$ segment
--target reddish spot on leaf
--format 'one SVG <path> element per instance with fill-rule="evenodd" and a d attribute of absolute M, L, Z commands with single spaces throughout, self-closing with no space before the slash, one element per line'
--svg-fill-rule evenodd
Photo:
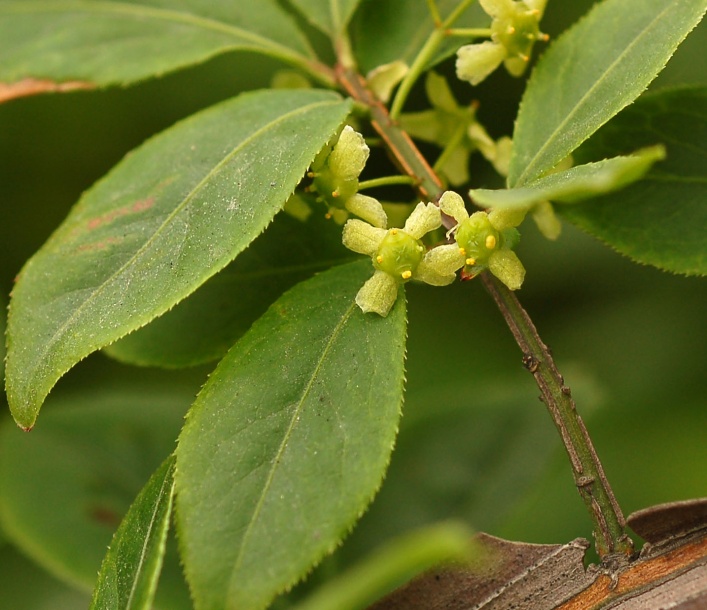
<path fill-rule="evenodd" d="M 117 219 L 118 218 L 137 213 L 150 209 L 155 203 L 154 197 L 150 197 L 145 199 L 137 201 L 133 203 L 111 211 L 88 221 L 87 226 L 88 230 L 94 230 Z"/>
<path fill-rule="evenodd" d="M 92 252 L 106 249 L 110 246 L 120 243 L 121 239 L 113 237 L 109 237 L 107 238 L 96 242 L 85 244 L 83 244 L 78 247 L 78 251 L 83 252 Z"/>
<path fill-rule="evenodd" d="M 27 78 L 13 83 L 0 83 L 0 103 L 16 98 L 50 92 L 67 92 L 67 91 L 92 89 L 96 86 L 90 82 L 80 81 L 75 81 L 57 82 L 49 80 Z"/>

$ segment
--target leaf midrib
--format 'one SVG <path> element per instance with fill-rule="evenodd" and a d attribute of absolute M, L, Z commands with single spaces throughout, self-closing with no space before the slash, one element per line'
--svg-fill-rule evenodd
<path fill-rule="evenodd" d="M 243 148 L 259 135 L 268 131 L 287 119 L 312 110 L 317 107 L 332 104 L 332 101 L 321 101 L 304 106 L 280 116 L 275 120 L 268 123 L 254 132 L 244 140 L 210 170 L 204 178 L 192 189 L 178 206 L 171 212 L 148 240 L 118 269 L 114 272 L 91 293 L 83 303 L 75 309 L 73 313 L 52 335 L 45 343 L 44 347 L 32 368 L 33 372 L 37 369 L 55 343 L 63 336 L 65 332 L 80 316 L 84 309 L 98 297 L 109 285 L 138 259 L 154 242 L 157 238 L 170 224 L 173 218 L 182 211 L 201 189 L 211 176 L 218 172 L 237 152 Z"/>
<path fill-rule="evenodd" d="M 291 48 L 249 31 L 226 23 L 184 12 L 140 5 L 109 1 L 102 1 L 90 4 L 82 2 L 60 2 L 13 3 L 6 6 L 0 5 L 0 13 L 39 13 L 72 11 L 76 12 L 124 14 L 139 17 L 147 17 L 157 20 L 186 24 L 197 28 L 224 33 L 249 41 L 258 47 L 271 49 L 281 55 L 303 59 L 308 59 Z"/>
<path fill-rule="evenodd" d="M 157 499 L 149 523 L 149 527 L 146 533 L 135 574 L 128 599 L 126 603 L 126 609 L 129 610 L 131 609 L 138 583 L 138 576 L 141 572 L 147 553 L 148 544 L 156 520 L 156 516 L 160 508 L 161 501 L 165 493 L 165 486 L 170 485 L 169 495 L 171 497 L 174 487 L 174 476 L 173 478 L 174 465 L 172 464 L 168 469 L 159 491 Z M 168 506 L 167 511 L 171 512 Z"/>
<path fill-rule="evenodd" d="M 602 76 L 590 87 L 575 105 L 573 109 L 548 137 L 520 175 L 513 186 L 524 186 L 524 180 L 534 165 L 551 143 L 553 143 L 562 132 L 565 126 L 584 105 L 587 99 L 608 77 L 612 72 L 613 69 L 636 44 L 655 26 L 672 7 L 668 6 L 655 16 L 654 18 L 609 66 Z"/>
<path fill-rule="evenodd" d="M 287 448 L 289 440 L 295 428 L 307 397 L 312 389 L 313 385 L 319 374 L 325 360 L 337 337 L 355 310 L 356 305 L 353 301 L 345 312 L 331 333 L 313 370 L 310 378 L 302 393 L 301 397 L 291 416 L 291 420 L 272 462 L 272 466 L 268 473 L 261 493 L 254 509 L 253 514 L 247 525 L 241 541 L 239 551 L 233 566 L 232 575 L 235 576 L 243 560 L 246 546 L 261 512 L 283 454 Z M 231 583 L 229 583 L 229 591 L 231 588 Z"/>

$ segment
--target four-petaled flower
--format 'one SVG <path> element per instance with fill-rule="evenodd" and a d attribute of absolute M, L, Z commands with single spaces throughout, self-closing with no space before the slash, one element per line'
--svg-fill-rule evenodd
<path fill-rule="evenodd" d="M 458 224 L 452 231 L 455 236 L 459 266 L 463 266 L 461 279 L 471 279 L 487 268 L 510 289 L 515 290 L 520 288 L 524 280 L 525 270 L 522 264 L 512 249 L 518 243 L 519 237 L 516 227 L 524 218 L 526 210 L 517 211 L 513 210 L 495 209 L 488 213 L 482 211 L 469 215 L 459 194 L 448 190 L 441 197 L 439 203 L 441 210 L 456 220 Z"/>
<path fill-rule="evenodd" d="M 456 66 L 457 77 L 474 85 L 478 84 L 503 63 L 507 71 L 514 76 L 521 76 L 527 68 L 534 43 L 538 40 L 547 40 L 548 36 L 539 31 L 539 22 L 545 7 L 546 0 L 478 0 L 484 11 L 493 18 L 491 26 L 491 41 L 462 46 L 458 51 Z"/>
<path fill-rule="evenodd" d="M 402 229 L 395 228 L 388 230 L 376 227 L 356 219 L 349 220 L 343 228 L 343 242 L 346 247 L 356 252 L 370 256 L 375 270 L 373 275 L 358 292 L 355 301 L 364 313 L 373 312 L 386 317 L 397 298 L 400 285 L 413 279 L 437 286 L 451 284 L 456 277 L 456 271 L 464 264 L 459 259 L 457 246 L 453 244 L 439 246 L 427 251 L 421 239 L 427 233 L 442 226 L 440 209 L 432 203 L 425 204 L 420 202 L 410 215 Z"/>

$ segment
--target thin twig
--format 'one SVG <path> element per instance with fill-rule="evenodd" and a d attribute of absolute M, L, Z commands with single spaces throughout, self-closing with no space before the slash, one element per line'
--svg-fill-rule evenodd
<path fill-rule="evenodd" d="M 534 377 L 568 454 L 577 488 L 595 524 L 594 533 L 597 552 L 602 559 L 614 555 L 630 556 L 633 552 L 632 540 L 625 534 L 625 520 L 606 477 L 585 425 L 577 412 L 570 390 L 556 366 L 550 351 L 541 339 L 535 326 L 513 292 L 492 275 L 484 272 L 481 277 L 485 287 L 496 303 L 523 354 L 523 364 Z"/>

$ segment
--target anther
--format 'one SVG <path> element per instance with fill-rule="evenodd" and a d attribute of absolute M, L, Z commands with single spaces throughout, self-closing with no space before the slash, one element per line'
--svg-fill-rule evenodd
<path fill-rule="evenodd" d="M 462 246 L 461 248 L 460 246 L 459 251 L 462 256 L 464 256 L 466 255 L 466 251 Z"/>
<path fill-rule="evenodd" d="M 512 35 L 513 34 L 516 32 L 516 28 L 514 26 L 510 25 L 507 29 L 507 33 Z"/>
<path fill-rule="evenodd" d="M 311 171 L 310 170 L 307 174 L 307 177 L 312 178 L 316 177 L 317 174 L 315 172 Z"/>
<path fill-rule="evenodd" d="M 412 276 L 412 272 L 409 270 L 407 270 L 403 272 L 402 271 L 401 275 L 403 279 L 408 279 Z"/>
<path fill-rule="evenodd" d="M 325 215 L 325 219 L 330 220 L 332 218 L 332 214 L 328 212 Z"/>
<path fill-rule="evenodd" d="M 398 229 L 392 229 L 391 232 L 392 235 L 397 235 L 398 231 Z"/>
<path fill-rule="evenodd" d="M 380 255 L 379 254 L 376 258 L 376 260 L 380 265 L 383 261 L 383 257 Z"/>
<path fill-rule="evenodd" d="M 485 240 L 485 245 L 487 249 L 494 249 L 496 245 L 496 237 L 493 235 L 488 235 Z"/>
<path fill-rule="evenodd" d="M 338 190 L 336 190 L 332 192 L 332 197 L 337 198 L 341 195 L 340 194 Z"/>
<path fill-rule="evenodd" d="M 470 257 L 471 258 L 467 258 L 465 262 L 467 266 L 471 266 L 475 265 L 476 261 L 475 259 Z"/>
<path fill-rule="evenodd" d="M 518 55 L 523 61 L 528 62 L 530 59 L 530 57 L 531 56 L 520 53 Z"/>

